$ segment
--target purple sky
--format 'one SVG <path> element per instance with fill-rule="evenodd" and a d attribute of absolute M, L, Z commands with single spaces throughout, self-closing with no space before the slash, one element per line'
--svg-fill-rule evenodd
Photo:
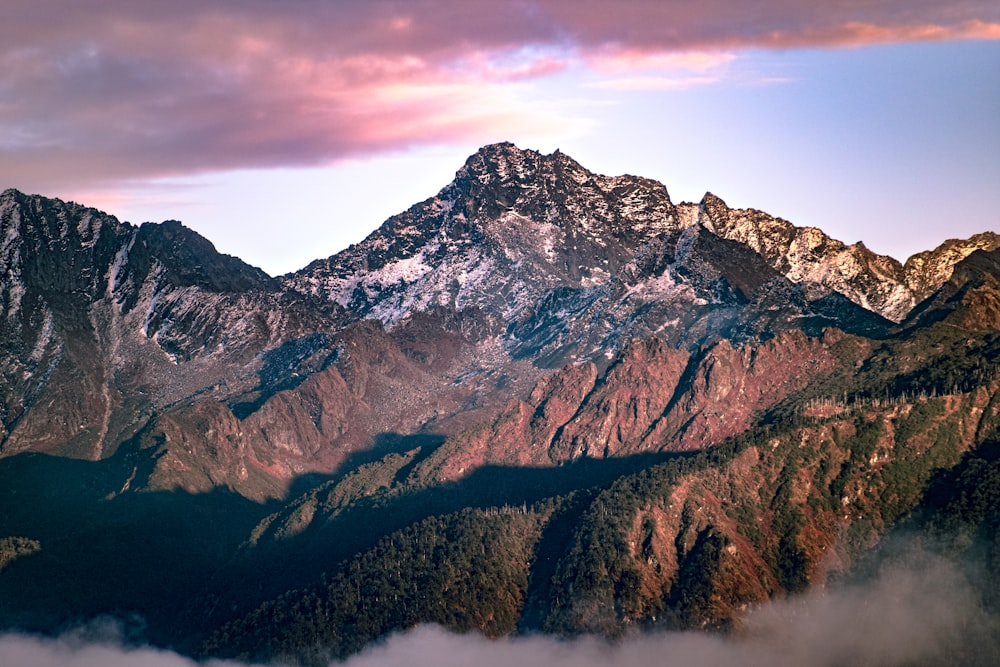
<path fill-rule="evenodd" d="M 502 139 L 547 152 L 559 148 L 597 172 L 638 174 L 663 180 L 675 200 L 696 200 L 709 189 L 734 206 L 752 206 L 902 259 L 945 239 L 1000 227 L 1000 4 L 987 1 L 855 0 L 818 3 L 784 0 L 625 1 L 549 0 L 316 2 L 312 0 L 196 2 L 6 0 L 0 14 L 0 188 L 11 187 L 97 206 L 132 222 L 178 218 L 210 238 L 220 248 L 274 273 L 292 270 L 360 239 L 389 216 L 437 192 L 476 147 Z"/>

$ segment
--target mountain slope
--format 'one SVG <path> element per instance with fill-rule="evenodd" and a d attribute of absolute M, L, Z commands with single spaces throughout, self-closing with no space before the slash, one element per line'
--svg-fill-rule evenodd
<path fill-rule="evenodd" d="M 177 222 L 133 226 L 84 206 L 8 191 L 0 195 L 0 260 L 4 264 L 0 332 L 0 627 L 51 633 L 105 614 L 140 619 L 144 639 L 201 657 L 232 656 L 326 663 L 392 631 L 429 621 L 496 636 L 516 632 L 620 634 L 636 628 L 733 628 L 745 606 L 836 581 L 916 509 L 946 506 L 978 536 L 992 524 L 968 486 L 991 477 L 992 446 L 1000 437 L 1000 259 L 992 233 L 946 244 L 901 264 L 756 211 L 733 211 L 711 194 L 699 204 L 673 204 L 663 185 L 642 178 L 595 175 L 561 153 L 545 155 L 499 143 L 476 152 L 439 194 L 390 219 L 363 243 L 276 279 L 228 256 Z M 955 496 L 934 485 L 952 468 L 963 485 Z"/>
<path fill-rule="evenodd" d="M 307 332 L 339 327 L 348 319 L 328 303 L 312 303 L 282 291 L 276 280 L 234 258 L 219 255 L 209 242 L 175 222 L 136 228 L 97 211 L 72 204 L 6 191 L 0 198 L 0 227 L 4 240 L 4 311 L 0 326 L 5 353 L 2 365 L 0 451 L 9 455 L 26 449 L 96 459 L 107 456 L 144 426 L 150 416 L 207 391 L 222 398 L 251 388 L 259 361 L 256 355 Z"/>
<path fill-rule="evenodd" d="M 93 210 L 9 191 L 4 194 L 5 319 L 3 334 L 11 353 L 5 361 L 1 448 L 8 453 L 29 449 L 100 458 L 136 435 L 138 447 L 162 449 L 168 440 L 209 442 L 195 454 L 175 447 L 162 464 L 200 473 L 156 475 L 156 483 L 204 489 L 222 482 L 252 495 L 273 494 L 296 473 L 333 470 L 350 451 L 371 447 L 380 432 L 453 432 L 477 419 L 491 419 L 511 397 L 524 397 L 538 379 L 568 363 L 593 361 L 601 372 L 633 339 L 654 336 L 690 352 L 723 336 L 737 343 L 799 329 L 816 336 L 828 325 L 862 335 L 884 336 L 889 324 L 815 281 L 802 280 L 802 258 L 795 271 L 749 244 L 719 237 L 712 229 L 740 239 L 739 226 L 721 226 L 725 205 L 707 196 L 697 215 L 672 203 L 663 185 L 639 177 L 593 175 L 564 154 L 542 155 L 501 143 L 478 151 L 439 195 L 390 220 L 361 244 L 279 280 L 216 252 L 207 241 L 174 222 L 135 228 Z M 356 317 L 375 317 L 391 330 L 384 344 L 424 379 L 419 395 L 448 397 L 394 418 L 373 418 L 367 381 L 330 403 L 330 387 L 344 386 L 344 364 L 369 365 L 364 351 L 343 355 L 345 328 Z M 755 238 L 786 238 L 789 225 L 758 226 Z M 918 264 L 945 266 L 964 250 L 925 256 Z M 264 487 L 244 483 L 243 469 L 261 472 Z M 427 346 L 439 348 L 430 368 L 420 370 Z M 43 412 L 30 407 L 50 401 L 59 408 Z M 389 392 L 400 383 L 378 374 Z M 378 335 L 362 327 L 358 336 Z M 314 384 L 329 388 L 315 396 Z"/>
<path fill-rule="evenodd" d="M 429 515 L 457 522 L 453 503 L 460 498 L 487 517 L 522 512 L 543 526 L 534 543 L 534 559 L 498 576 L 498 585 L 511 587 L 515 599 L 487 596 L 453 626 L 497 632 L 488 620 L 494 611 L 518 609 L 520 630 L 617 635 L 633 627 L 694 628 L 731 626 L 746 606 L 841 578 L 908 513 L 942 489 L 930 486 L 935 477 L 996 440 L 1000 426 L 1000 340 L 995 331 L 969 332 L 938 320 L 889 341 L 873 341 L 831 332 L 819 340 L 791 333 L 762 345 L 748 342 L 721 364 L 728 342 L 696 360 L 655 340 L 633 344 L 599 380 L 592 365 L 572 366 L 546 380 L 523 402 L 512 403 L 496 421 L 437 445 L 419 444 L 403 458 L 372 463 L 359 478 L 308 493 L 265 521 L 256 548 L 279 549 L 297 541 L 306 552 L 328 554 L 323 583 L 308 584 L 267 602 L 228 624 L 209 641 L 214 650 L 239 646 L 234 655 L 249 657 L 293 654 L 317 642 L 337 657 L 358 644 L 344 644 L 340 628 L 353 617 L 340 601 L 362 581 L 382 581 L 376 573 L 389 562 L 397 579 L 393 606 L 368 608 L 361 636 L 373 638 L 413 622 L 393 612 L 474 596 L 489 565 L 474 558 L 475 531 L 453 536 L 455 552 L 437 566 L 472 557 L 461 578 L 422 587 L 421 562 L 436 557 L 421 548 L 403 558 L 390 545 L 413 543 L 388 522 L 389 535 L 341 563 L 334 543 L 351 525 L 351 507 L 396 518 L 404 506 L 413 521 Z M 662 415 L 664 402 L 669 409 L 712 409 L 698 444 L 719 443 L 701 454 L 645 459 L 623 456 L 618 471 L 605 478 L 586 460 L 607 454 L 545 444 L 593 440 L 608 444 L 651 430 L 645 425 Z M 956 269 L 953 282 L 983 280 L 978 271 Z M 317 626 L 313 609 L 343 621 Z M 805 366 L 795 372 L 796 345 L 803 346 Z M 944 388 L 941 372 L 966 379 Z M 742 413 L 732 410 L 732 393 L 739 393 Z M 754 375 L 775 385 L 751 388 Z M 678 443 L 677 435 L 663 435 L 661 443 Z M 577 460 L 551 458 L 564 452 Z M 669 395 L 686 384 L 679 399 Z M 815 361 L 820 373 L 804 370 Z"/>

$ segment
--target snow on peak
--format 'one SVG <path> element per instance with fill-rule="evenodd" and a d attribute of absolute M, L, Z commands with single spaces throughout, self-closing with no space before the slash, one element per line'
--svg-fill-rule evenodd
<path fill-rule="evenodd" d="M 506 142 L 488 145 L 470 156 L 453 181 L 438 194 L 390 220 L 360 244 L 288 277 L 286 283 L 296 289 L 327 297 L 362 316 L 377 316 L 388 325 L 406 317 L 408 309 L 460 303 L 510 315 L 544 290 L 561 285 L 569 289 L 593 289 L 606 285 L 648 243 L 685 230 L 676 249 L 679 258 L 690 251 L 697 227 L 755 250 L 775 270 L 794 283 L 818 283 L 885 317 L 899 321 L 929 289 L 913 284 L 922 280 L 934 286 L 962 254 L 962 250 L 913 260 L 913 267 L 928 267 L 920 275 L 934 274 L 929 278 L 911 277 L 896 260 L 876 255 L 860 245 L 847 246 L 815 228 L 801 227 L 759 211 L 730 209 L 721 198 L 707 192 L 699 204 L 672 204 L 667 188 L 657 181 L 629 175 L 605 176 L 591 172 L 559 150 L 547 155 Z M 667 280 L 650 285 L 658 292 L 672 288 Z M 486 276 L 485 267 L 498 275 Z"/>

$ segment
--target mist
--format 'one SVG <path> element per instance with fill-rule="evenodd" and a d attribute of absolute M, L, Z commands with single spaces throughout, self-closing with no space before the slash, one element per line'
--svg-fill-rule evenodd
<path fill-rule="evenodd" d="M 541 636 L 491 640 L 475 634 L 459 635 L 435 626 L 423 626 L 392 636 L 338 665 L 345 667 L 491 667 L 594 667 L 612 664 L 627 667 L 655 665 L 711 666 L 734 665 L 800 666 L 879 665 L 1000 665 L 1000 619 L 983 609 L 978 592 L 961 566 L 929 553 L 910 554 L 905 563 L 886 564 L 871 581 L 770 603 L 746 614 L 735 634 L 726 637 L 704 633 L 636 633 L 616 643 L 592 637 L 563 640 Z M 9 634 L 0 637 L 0 664 L 13 667 L 235 667 L 241 663 L 214 661 L 199 663 L 171 652 L 148 648 L 126 648 L 112 626 L 95 633 L 92 627 L 51 639 Z"/>
<path fill-rule="evenodd" d="M 591 637 L 566 641 L 540 637 L 493 641 L 476 636 L 458 636 L 433 627 L 424 627 L 396 636 L 347 661 L 347 667 L 498 667 L 512 665 L 523 667 L 597 667 L 611 664 L 626 667 L 646 667 L 653 665 L 704 666 L 763 665 L 779 667 L 865 665 L 1000 665 L 1000 619 L 983 609 L 977 591 L 957 564 L 924 552 L 909 554 L 906 564 L 887 565 L 873 580 L 828 592 L 819 591 L 787 600 L 775 601 L 746 614 L 739 632 L 727 637 L 698 632 L 637 634 L 615 644 Z"/>

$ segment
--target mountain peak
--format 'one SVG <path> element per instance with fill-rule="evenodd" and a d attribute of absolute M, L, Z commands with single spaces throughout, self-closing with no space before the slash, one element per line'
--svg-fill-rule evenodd
<path fill-rule="evenodd" d="M 392 218 L 363 242 L 287 278 L 294 289 L 325 296 L 363 316 L 375 316 L 388 326 L 413 312 L 435 306 L 462 308 L 472 306 L 507 320 L 537 304 L 543 291 L 556 288 L 585 289 L 600 286 L 633 258 L 641 245 L 681 226 L 665 186 L 654 181 L 632 176 L 607 177 L 589 171 L 561 152 L 546 155 L 505 143 L 487 145 L 469 157 L 452 182 L 433 197 Z"/>
<path fill-rule="evenodd" d="M 580 185 L 597 178 L 603 178 L 587 170 L 569 156 L 557 150 L 550 154 L 545 154 L 532 149 L 522 149 L 509 141 L 485 146 L 469 157 L 463 167 L 456 175 L 456 182 L 471 179 L 481 185 L 491 184 L 509 186 L 544 187 L 544 183 L 553 184 L 561 178 L 569 177 Z"/>
<path fill-rule="evenodd" d="M 557 149 L 548 155 L 532 149 L 522 149 L 510 142 L 502 142 L 485 146 L 469 157 L 463 167 L 456 175 L 456 181 L 472 178 L 484 185 L 491 183 L 526 186 L 533 189 L 566 188 L 580 187 L 597 189 L 606 191 L 623 182 L 640 182 L 666 196 L 666 188 L 658 182 L 628 175 L 610 177 L 591 172 L 567 154 Z"/>
<path fill-rule="evenodd" d="M 1000 326 L 1000 249 L 989 249 L 975 248 L 951 268 L 947 281 L 932 295 L 910 313 L 904 325 L 911 328 L 929 325 L 937 321 L 946 320 L 953 326 L 963 330 L 985 332 L 996 331 Z M 963 252 L 968 248 L 960 246 Z"/>
<path fill-rule="evenodd" d="M 220 253 L 210 241 L 177 220 L 168 220 L 161 223 L 145 223 L 139 228 L 138 239 L 139 244 L 133 251 L 133 260 L 147 256 L 160 262 L 167 269 L 169 278 L 179 286 L 193 285 L 212 291 L 234 293 L 255 289 L 272 290 L 277 288 L 277 282 L 261 270 L 245 263 L 240 259 Z"/>
<path fill-rule="evenodd" d="M 950 278 L 954 267 L 964 259 L 978 250 L 991 251 L 1000 248 L 1000 235 L 990 232 L 973 235 L 968 239 L 949 239 L 940 244 L 937 248 L 919 253 L 908 258 L 903 266 L 907 283 L 913 291 L 926 298 Z"/>
<path fill-rule="evenodd" d="M 485 145 L 468 157 L 466 164 L 473 163 L 480 159 L 489 162 L 495 162 L 501 160 L 521 161 L 527 159 L 551 158 L 557 155 L 563 155 L 557 150 L 548 156 L 534 149 L 523 149 L 509 141 L 504 141 Z"/>
<path fill-rule="evenodd" d="M 618 272 L 628 266 L 655 266 L 659 272 L 673 259 L 650 260 L 657 253 L 681 253 L 693 237 L 684 233 L 695 225 L 721 238 L 743 244 L 763 257 L 772 269 L 794 284 L 819 284 L 896 323 L 947 279 L 951 267 L 976 247 L 991 247 L 988 239 L 957 246 L 914 261 L 912 271 L 890 257 L 875 254 L 860 244 L 848 246 L 813 227 L 802 227 L 755 209 L 732 209 L 719 196 L 707 191 L 699 204 L 674 205 L 664 184 L 632 175 L 606 176 L 592 172 L 561 151 L 545 154 L 506 142 L 486 145 L 469 157 L 454 179 L 435 196 L 392 218 L 363 242 L 285 278 L 291 288 L 332 300 L 364 317 L 375 317 L 390 327 L 413 312 L 440 306 L 460 308 L 473 305 L 506 321 L 526 315 L 547 289 L 581 290 L 597 288 L 615 279 L 630 281 Z M 662 282 L 676 284 L 676 275 Z"/>
<path fill-rule="evenodd" d="M 456 179 L 470 178 L 484 184 L 496 181 L 503 182 L 517 181 L 522 182 L 533 179 L 543 156 L 537 151 L 520 149 L 511 142 L 486 145 L 468 158 L 464 166 L 456 175 Z"/>

